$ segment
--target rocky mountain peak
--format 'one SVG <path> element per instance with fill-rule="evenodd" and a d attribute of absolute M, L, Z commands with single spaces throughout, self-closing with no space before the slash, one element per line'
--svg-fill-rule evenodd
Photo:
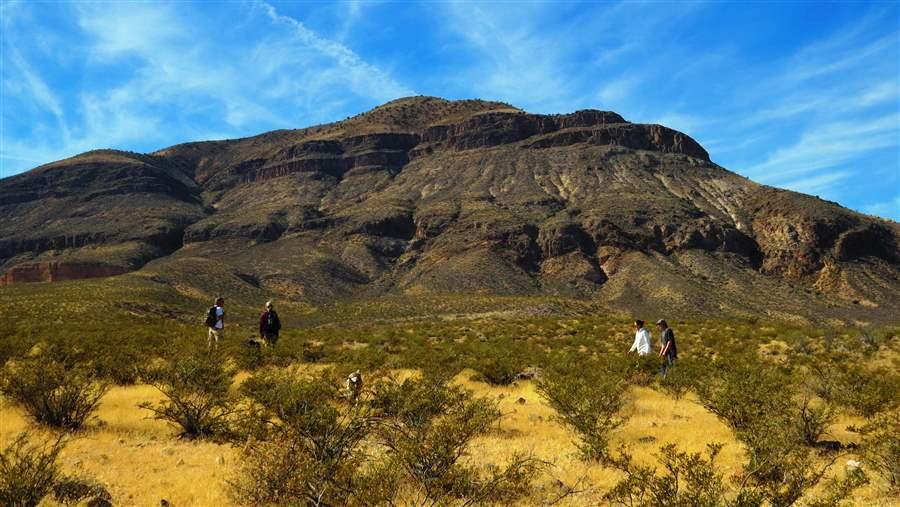
<path fill-rule="evenodd" d="M 502 294 L 547 294 L 602 299 L 613 307 L 756 314 L 772 311 L 799 318 L 821 315 L 891 315 L 900 297 L 899 227 L 811 197 L 761 186 L 716 165 L 695 139 L 664 126 L 629 123 L 617 113 L 593 110 L 551 115 L 530 114 L 505 103 L 476 100 L 451 101 L 433 97 L 409 97 L 396 100 L 340 122 L 294 130 L 280 130 L 242 139 L 181 144 L 147 155 L 101 150 L 47 165 L 24 174 L 0 180 L 0 269 L 5 283 L 101 276 L 139 270 L 162 283 L 194 286 L 198 291 L 249 286 L 266 294 L 321 300 L 401 292 L 488 292 Z"/>

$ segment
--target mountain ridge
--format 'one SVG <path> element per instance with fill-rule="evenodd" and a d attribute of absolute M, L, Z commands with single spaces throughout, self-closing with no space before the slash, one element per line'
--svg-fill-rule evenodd
<path fill-rule="evenodd" d="M 899 224 L 863 215 L 816 198 L 760 185 L 714 164 L 705 149 L 687 135 L 663 126 L 630 123 L 614 112 L 591 110 L 555 115 L 534 115 L 500 102 L 412 97 L 399 99 L 340 122 L 294 130 L 279 130 L 239 139 L 182 143 L 146 155 L 98 149 L 0 180 L 0 271 L 3 283 L 72 279 L 137 271 L 157 277 L 161 283 L 190 284 L 211 292 L 246 283 L 265 293 L 316 300 L 401 293 L 480 292 L 504 294 L 550 294 L 603 300 L 618 308 L 640 307 L 734 314 L 772 310 L 807 319 L 821 315 L 850 320 L 856 313 L 878 320 L 895 318 L 900 291 Z M 224 283 L 208 280 L 216 272 Z"/>

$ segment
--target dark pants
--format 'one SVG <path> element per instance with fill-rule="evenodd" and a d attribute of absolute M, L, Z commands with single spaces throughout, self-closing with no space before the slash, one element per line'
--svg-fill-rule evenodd
<path fill-rule="evenodd" d="M 675 359 L 667 354 L 664 358 L 664 361 L 660 368 L 660 373 L 664 379 L 667 375 L 668 371 L 672 369 L 674 366 Z"/>
<path fill-rule="evenodd" d="M 278 333 L 273 333 L 265 332 L 267 333 L 263 333 L 263 337 L 266 342 L 269 346 L 274 346 L 278 340 Z"/>

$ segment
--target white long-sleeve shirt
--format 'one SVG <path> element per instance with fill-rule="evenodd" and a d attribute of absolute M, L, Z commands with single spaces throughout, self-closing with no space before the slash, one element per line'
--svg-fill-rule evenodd
<path fill-rule="evenodd" d="M 642 356 L 650 353 L 651 349 L 651 335 L 645 328 L 641 328 L 636 333 L 634 342 L 629 352 L 636 350 L 638 354 Z"/>

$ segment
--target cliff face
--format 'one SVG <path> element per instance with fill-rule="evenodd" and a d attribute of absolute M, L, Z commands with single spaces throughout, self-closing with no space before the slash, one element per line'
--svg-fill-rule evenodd
<path fill-rule="evenodd" d="M 70 262 L 25 262 L 17 264 L 8 270 L 0 279 L 0 285 L 5 285 L 17 283 L 48 282 L 70 280 L 84 278 L 105 277 L 118 275 L 128 272 L 127 268 L 96 263 Z"/>
<path fill-rule="evenodd" d="M 634 125 L 612 112 L 584 111 L 563 115 L 532 115 L 500 103 L 416 98 L 395 101 L 343 122 L 295 131 L 279 131 L 239 140 L 178 145 L 149 155 L 104 151 L 92 152 L 0 181 L 0 265 L 5 283 L 111 275 L 140 268 L 162 281 L 208 285 L 201 260 L 212 260 L 239 283 L 250 283 L 280 295 L 319 299 L 397 293 L 479 291 L 516 294 L 558 294 L 602 299 L 614 306 L 705 312 L 747 313 L 771 311 L 803 316 L 826 308 L 891 313 L 900 299 L 898 224 L 865 216 L 811 197 L 757 185 L 712 163 L 706 151 L 688 135 L 657 125 Z"/>

